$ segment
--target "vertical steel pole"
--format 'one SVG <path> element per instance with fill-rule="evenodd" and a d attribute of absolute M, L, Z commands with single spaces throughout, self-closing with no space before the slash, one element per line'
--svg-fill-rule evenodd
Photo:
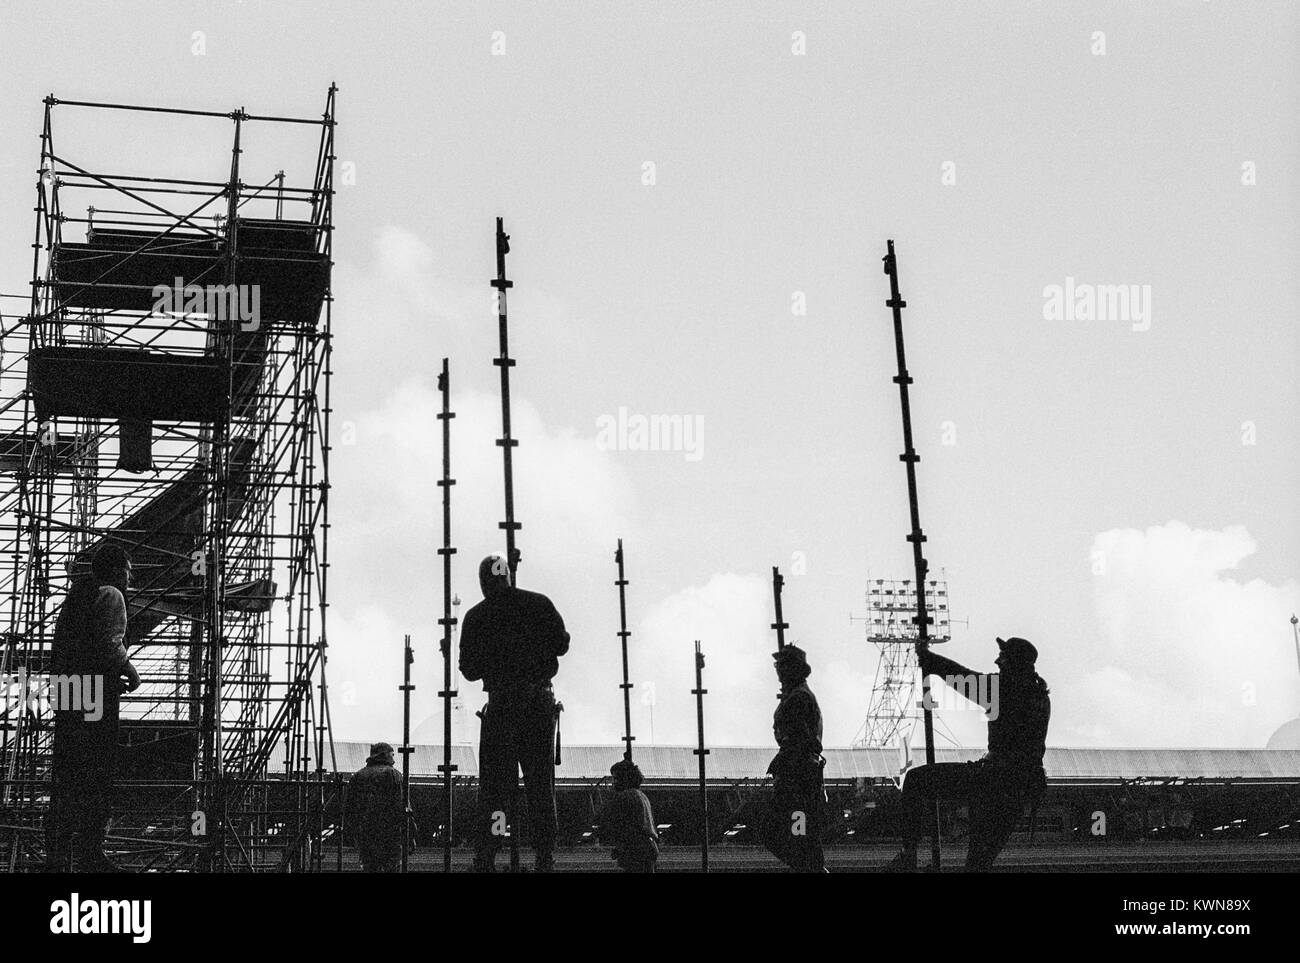
<path fill-rule="evenodd" d="M 775 620 L 770 627 L 776 631 L 778 652 L 785 647 L 785 631 L 789 626 L 783 617 L 782 596 L 784 581 L 778 567 L 772 566 L 772 587 L 774 606 Z M 777 695 L 778 701 L 781 696 L 779 691 Z"/>
<path fill-rule="evenodd" d="M 899 458 L 905 463 L 909 497 L 911 530 L 906 540 L 912 545 L 917 594 L 915 622 L 918 635 L 917 648 L 929 645 L 929 627 L 932 620 L 927 609 L 925 580 L 928 572 L 928 563 L 924 556 L 922 546 L 926 539 L 921 529 L 915 466 L 919 459 L 913 444 L 909 391 L 909 385 L 913 383 L 906 366 L 901 309 L 907 305 L 900 293 L 893 239 L 887 241 L 887 253 L 883 260 L 885 273 L 890 277 L 890 298 L 885 304 L 892 309 L 898 370 L 893 380 L 899 387 L 905 452 Z M 928 678 L 922 675 L 922 698 L 926 764 L 933 765 L 935 761 L 933 719 Z M 939 799 L 934 801 L 934 822 L 931 853 L 933 869 L 938 871 L 941 860 L 941 845 L 939 833 Z"/>
<path fill-rule="evenodd" d="M 706 757 L 710 752 L 705 746 L 704 712 L 703 697 L 707 692 L 703 687 L 702 673 L 705 663 L 700 641 L 696 640 L 694 644 L 695 652 L 695 687 L 691 692 L 696 697 L 698 746 L 693 752 L 698 758 L 698 775 L 702 824 L 701 835 L 701 867 L 703 873 L 709 873 L 709 821 L 707 787 Z"/>
<path fill-rule="evenodd" d="M 769 626 L 777 632 L 778 652 L 785 647 L 785 630 L 790 626 L 783 620 L 782 592 L 785 578 L 780 574 L 778 567 L 772 566 L 772 586 L 774 605 L 775 621 Z"/>
<path fill-rule="evenodd" d="M 509 236 L 504 232 L 503 219 L 498 217 L 496 221 L 496 251 L 497 277 L 489 282 L 495 288 L 499 335 L 499 354 L 492 362 L 500 371 L 502 418 L 502 436 L 495 443 L 502 448 L 504 477 L 505 519 L 498 526 L 506 532 L 506 558 L 511 585 L 516 585 L 517 571 L 520 554 L 516 546 L 516 532 L 523 526 L 514 519 L 513 480 L 513 449 L 519 445 L 511 434 L 509 372 L 516 362 L 509 357 L 508 340 L 507 292 L 514 284 L 505 277 L 505 258 L 509 251 Z M 517 819 L 517 782 L 516 790 L 512 792 L 509 807 L 511 872 L 518 872 L 520 866 Z"/>
<path fill-rule="evenodd" d="M 459 693 L 453 688 L 452 631 L 458 620 L 452 613 L 452 557 L 457 551 L 451 544 L 451 488 L 456 482 L 451 476 L 450 441 L 450 420 L 456 416 L 450 409 L 449 359 L 443 358 L 438 383 L 443 409 L 436 415 L 442 423 L 442 451 L 443 473 L 438 483 L 442 490 L 443 545 L 437 550 L 443 561 L 443 616 L 437 621 L 443 630 L 440 645 L 443 661 L 443 686 L 438 695 L 443 701 L 443 763 L 437 768 L 443 776 L 443 810 L 445 823 L 443 843 L 443 867 L 445 873 L 451 873 L 453 834 L 453 773 L 459 768 L 452 763 L 452 701 Z"/>
<path fill-rule="evenodd" d="M 629 680 L 629 664 L 628 641 L 630 634 L 627 628 L 625 589 L 629 581 L 625 578 L 623 544 L 622 540 L 618 539 L 615 557 L 618 570 L 618 578 L 615 584 L 618 588 L 619 597 L 620 630 L 618 634 L 621 642 L 622 662 L 622 683 L 620 687 L 623 695 L 625 730 L 623 740 L 625 744 L 624 759 L 631 763 L 633 755 L 632 746 L 634 739 L 631 728 L 630 711 L 630 694 L 633 687 Z"/>
<path fill-rule="evenodd" d="M 414 661 L 414 655 L 411 643 L 411 637 L 408 633 L 404 640 L 404 680 L 401 689 L 403 701 L 403 744 L 399 751 L 403 760 L 402 786 L 403 806 L 403 848 L 401 860 L 401 871 L 406 874 L 408 867 L 408 855 L 410 840 L 410 765 L 413 749 L 410 742 L 410 723 L 411 695 L 415 687 L 411 681 L 411 667 Z"/>
<path fill-rule="evenodd" d="M 498 526 L 506 532 L 507 556 L 511 585 L 515 584 L 517 566 L 520 558 L 515 535 L 522 526 L 514 519 L 513 466 L 513 450 L 519 443 L 511 435 L 509 370 L 517 363 L 509 357 L 508 340 L 507 292 L 514 284 L 505 277 L 505 258 L 509 250 L 509 236 L 503 231 L 503 218 L 496 218 L 496 245 L 497 277 L 489 283 L 495 288 L 499 331 L 499 355 L 492 363 L 500 369 L 502 416 L 502 437 L 495 442 L 503 451 L 504 490 L 505 496 L 505 519 Z"/>

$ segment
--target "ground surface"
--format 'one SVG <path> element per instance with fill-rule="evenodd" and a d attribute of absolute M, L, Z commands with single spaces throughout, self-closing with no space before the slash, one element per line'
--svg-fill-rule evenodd
<path fill-rule="evenodd" d="M 1008 847 L 1000 857 L 994 871 L 1023 872 L 1300 872 L 1300 841 L 1229 840 L 1223 841 L 1104 843 L 1093 845 L 1040 844 Z M 753 847 L 721 846 L 710 850 L 710 872 L 781 872 L 785 869 L 765 851 Z M 827 867 L 832 872 L 877 872 L 897 851 L 892 845 L 827 848 Z M 617 872 L 605 849 L 576 848 L 559 850 L 556 859 L 556 872 Z M 661 872 L 700 872 L 700 851 L 694 848 L 665 847 L 658 866 Z M 442 850 L 423 848 L 412 853 L 408 866 L 410 872 L 441 872 L 443 864 Z M 943 852 L 943 871 L 960 871 L 964 862 L 965 845 L 953 844 Z M 453 852 L 453 871 L 469 871 L 470 851 L 459 848 Z M 343 872 L 358 872 L 360 868 L 354 850 L 344 849 Z M 336 852 L 328 853 L 326 871 L 338 869 Z M 525 850 L 520 856 L 524 869 L 532 869 L 532 854 Z M 498 857 L 498 870 L 508 869 L 508 851 Z M 929 850 L 922 850 L 921 864 L 928 864 Z"/>

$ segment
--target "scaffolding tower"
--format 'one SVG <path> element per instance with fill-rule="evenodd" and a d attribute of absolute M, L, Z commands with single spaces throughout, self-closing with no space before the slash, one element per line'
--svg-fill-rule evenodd
<path fill-rule="evenodd" d="M 916 695 L 919 668 L 915 651 L 918 629 L 914 619 L 916 611 L 916 587 L 912 580 L 891 580 L 877 579 L 869 582 L 866 596 L 868 613 L 865 618 L 867 639 L 879 649 L 880 655 L 867 716 L 853 745 L 857 747 L 886 747 L 910 744 L 912 727 L 917 717 Z M 949 641 L 951 637 L 947 583 L 944 579 L 926 580 L 926 596 L 933 601 L 929 605 L 933 620 L 929 641 L 934 644 Z"/>
<path fill-rule="evenodd" d="M 3 327 L 0 352 L 0 682 L 22 680 L 26 697 L 0 703 L 0 870 L 29 871 L 44 863 L 43 819 L 49 805 L 53 715 L 39 690 L 49 671 L 54 622 L 69 587 L 103 544 L 119 543 L 133 558 L 126 644 L 143 684 L 122 698 L 118 776 L 107 848 L 119 865 L 138 870 L 301 871 L 319 867 L 339 793 L 325 684 L 335 86 L 319 119 L 45 99 L 36 196 L 31 293 L 28 313 Z M 300 138 L 299 169 L 265 166 L 259 149 L 286 150 Z M 121 154 L 125 142 L 134 171 L 100 170 L 84 155 Z M 65 150 L 54 137 L 55 111 L 74 123 Z M 127 129 L 138 123 L 150 129 L 132 141 Z M 79 129 L 89 115 L 109 127 Z M 87 148 L 107 128 L 113 137 Z"/>

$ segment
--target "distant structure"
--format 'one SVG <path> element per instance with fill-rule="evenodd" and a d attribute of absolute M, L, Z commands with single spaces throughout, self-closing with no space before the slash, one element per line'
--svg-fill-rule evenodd
<path fill-rule="evenodd" d="M 1266 744 L 1267 749 L 1281 749 L 1300 750 L 1300 716 L 1285 723 L 1275 731 Z M 1300 667 L 1300 619 L 1293 613 L 1290 619 L 1296 653 L 1298 669 Z"/>
<path fill-rule="evenodd" d="M 48 669 L 54 621 L 67 591 L 100 546 L 113 541 L 129 551 L 134 565 L 126 643 L 144 681 L 123 699 L 121 760 L 112 836 L 115 861 L 134 870 L 291 871 L 319 868 L 324 820 L 337 784 L 325 674 L 328 573 L 332 221 L 336 89 L 331 87 L 321 116 L 302 118 L 46 99 L 36 189 L 32 291 L 28 314 L 3 330 L 0 365 L 0 678 L 41 679 Z M 0 706 L 0 872 L 37 868 L 43 861 L 42 821 L 49 802 L 52 713 L 38 702 L 27 711 Z M 56 139 L 54 115 L 76 121 L 97 116 L 103 136 L 97 149 L 82 129 Z M 281 150 L 298 136 L 302 154 L 270 161 L 255 150 L 269 140 Z"/>
<path fill-rule="evenodd" d="M 869 582 L 866 597 L 868 612 L 865 618 L 867 641 L 879 648 L 880 656 L 866 719 L 853 743 L 854 748 L 897 746 L 910 741 L 912 726 L 918 716 L 917 704 L 919 688 L 918 669 L 915 650 L 918 629 L 914 621 L 917 607 L 916 586 L 912 580 L 891 580 L 877 579 Z M 926 581 L 926 593 L 933 622 L 930 633 L 931 643 L 947 642 L 951 637 L 947 580 L 932 579 Z"/>

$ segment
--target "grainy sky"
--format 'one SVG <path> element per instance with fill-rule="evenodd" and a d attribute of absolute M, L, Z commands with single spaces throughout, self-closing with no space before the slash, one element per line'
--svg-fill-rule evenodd
<path fill-rule="evenodd" d="M 770 743 L 770 565 L 786 569 L 790 634 L 810 651 L 831 745 L 848 744 L 865 715 L 876 659 L 857 622 L 867 578 L 910 576 L 907 508 L 883 253 L 886 237 L 898 243 L 918 448 L 922 518 L 933 571 L 945 570 L 959 623 L 948 655 L 989 668 L 995 635 L 1022 634 L 1037 643 L 1055 701 L 1052 745 L 1258 746 L 1300 710 L 1300 681 L 1287 618 L 1300 605 L 1297 416 L 1298 7 L 1283 3 L 1002 3 L 742 4 L 134 3 L 6 3 L 0 11 L 0 292 L 26 290 L 42 96 L 316 116 L 330 81 L 339 83 L 335 392 L 330 674 L 339 736 L 397 741 L 401 634 L 417 639 L 417 720 L 436 715 L 437 513 L 434 375 L 441 356 L 451 356 L 455 410 L 457 591 L 476 602 L 475 561 L 498 546 L 501 504 L 493 308 L 493 217 L 513 235 L 511 311 L 522 585 L 551 595 L 575 637 L 556 684 L 570 741 L 614 742 L 620 726 L 613 541 L 627 542 L 634 681 L 654 698 L 655 741 L 691 741 L 691 640 L 705 642 L 712 742 Z M 225 175 L 229 132 L 221 123 L 112 127 L 113 115 L 56 110 L 56 136 L 69 159 L 97 170 Z M 695 452 L 607 450 L 597 426 L 623 409 L 630 415 L 677 415 L 702 429 Z M 1047 319 L 1050 286 L 1137 285 L 1150 318 Z M 248 142 L 248 181 L 310 168 L 315 144 L 270 136 Z M 964 742 L 983 739 L 977 712 L 944 711 L 944 723 Z M 457 741 L 472 740 L 478 686 L 467 684 Z M 634 728 L 648 742 L 650 707 L 636 705 Z"/>

